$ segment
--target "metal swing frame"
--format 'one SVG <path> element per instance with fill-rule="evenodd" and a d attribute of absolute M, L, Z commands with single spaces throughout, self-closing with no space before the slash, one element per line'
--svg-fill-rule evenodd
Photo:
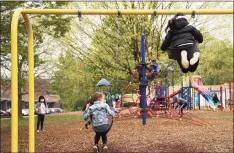
<path fill-rule="evenodd" d="M 28 63 L 29 93 L 29 152 L 35 152 L 35 141 L 34 118 L 34 43 L 32 25 L 30 21 L 29 14 L 40 14 L 49 15 L 53 14 L 58 15 L 77 15 L 78 13 L 81 15 L 118 15 L 119 12 L 122 15 L 155 15 L 155 10 L 121 10 L 111 9 L 113 10 L 95 9 L 80 10 L 74 9 L 17 9 L 14 13 L 12 17 L 11 28 L 11 96 L 12 100 L 11 105 L 12 105 L 12 109 L 11 140 L 11 152 L 18 152 L 18 76 L 18 22 L 21 15 L 22 15 L 26 23 L 28 38 Z M 190 10 L 182 9 L 176 10 L 156 10 L 157 16 L 158 15 L 173 15 L 177 13 L 191 14 L 194 12 L 201 15 L 212 15 L 233 14 L 234 12 L 232 9 L 215 9 L 217 10 L 211 9 Z"/>

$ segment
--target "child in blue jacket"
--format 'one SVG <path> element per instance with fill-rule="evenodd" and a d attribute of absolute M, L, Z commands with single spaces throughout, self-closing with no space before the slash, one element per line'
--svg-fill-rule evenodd
<path fill-rule="evenodd" d="M 151 66 L 150 64 L 151 71 L 151 75 L 150 80 L 153 81 L 157 75 L 159 71 L 159 67 L 157 63 L 156 64 L 156 60 L 151 60 Z"/>
<path fill-rule="evenodd" d="M 115 112 L 110 109 L 109 105 L 105 103 L 105 96 L 104 94 L 100 92 L 96 92 L 93 96 L 94 103 L 93 104 L 93 105 L 88 108 L 87 113 L 83 114 L 85 119 L 90 118 L 93 129 L 94 130 L 96 134 L 94 140 L 95 146 L 94 144 L 93 148 L 95 152 L 99 152 L 99 148 L 98 145 L 100 138 L 101 137 L 102 137 L 103 147 L 102 146 L 103 152 L 106 152 L 108 148 L 107 145 L 107 134 L 111 128 L 113 121 L 107 116 L 110 115 L 113 117 L 115 116 Z"/>

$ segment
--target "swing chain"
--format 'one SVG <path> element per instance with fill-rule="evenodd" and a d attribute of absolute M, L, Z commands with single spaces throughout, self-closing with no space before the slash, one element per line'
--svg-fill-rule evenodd
<path fill-rule="evenodd" d="M 153 14 L 155 18 L 155 27 L 158 33 L 159 33 L 158 29 L 158 25 L 157 22 L 158 16 L 157 9 L 154 9 L 154 14 Z M 164 39 L 160 33 L 160 37 L 163 41 Z"/>
<path fill-rule="evenodd" d="M 121 18 L 121 14 L 120 10 L 118 10 L 118 14 L 117 25 L 117 29 L 118 27 L 117 32 L 117 52 L 120 53 L 119 50 L 119 42 L 120 32 L 119 27 L 120 29 L 119 23 Z M 119 60 L 117 55 L 116 57 L 115 55 L 115 64 L 117 64 Z M 119 68 L 117 66 L 117 68 L 119 72 Z M 118 80 L 118 74 L 116 79 Z"/>
<path fill-rule="evenodd" d="M 121 17 L 121 13 L 119 9 L 118 10 L 118 19 L 119 21 Z"/>
<path fill-rule="evenodd" d="M 193 25 L 195 25 L 195 10 L 193 10 L 191 16 L 191 17 L 193 20 Z"/>
<path fill-rule="evenodd" d="M 79 9 L 78 11 L 78 16 L 80 23 L 82 20 L 81 11 Z"/>
<path fill-rule="evenodd" d="M 117 31 L 117 51 L 119 54 L 119 40 L 120 32 L 119 27 L 120 29 L 119 23 L 121 18 L 121 14 L 120 10 L 118 10 L 118 14 L 117 27 L 118 28 Z M 116 64 L 117 62 L 117 55 L 116 57 Z"/>
<path fill-rule="evenodd" d="M 154 9 L 154 17 L 157 18 L 158 14 L 157 15 L 157 11 L 158 10 Z"/>
<path fill-rule="evenodd" d="M 195 10 L 193 10 L 191 16 L 191 18 L 195 18 Z"/>

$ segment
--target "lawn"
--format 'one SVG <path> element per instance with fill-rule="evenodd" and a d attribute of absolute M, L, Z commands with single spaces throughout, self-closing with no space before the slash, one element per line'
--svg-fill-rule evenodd
<path fill-rule="evenodd" d="M 119 120 L 115 119 L 112 129 L 108 134 L 108 140 L 109 152 L 233 152 L 233 112 L 227 111 L 223 112 L 201 111 L 189 111 L 189 113 L 193 115 L 193 118 L 198 117 L 209 123 L 210 125 L 199 126 L 188 122 L 183 117 L 181 121 L 163 118 L 153 118 L 147 119 L 147 124 L 143 127 L 141 119 L 133 118 L 124 120 L 120 119 Z M 45 125 L 46 132 L 40 132 L 35 134 L 36 152 L 91 152 L 92 149 L 94 133 L 92 128 L 86 129 L 84 127 L 84 122 L 81 116 L 81 113 L 76 112 L 72 113 L 56 114 L 50 116 L 46 116 Z M 24 152 L 28 152 L 28 126 L 22 123 L 19 127 L 19 151 Z M 10 128 L 5 126 L 1 128 L 1 152 L 10 152 Z"/>
<path fill-rule="evenodd" d="M 46 115 L 46 119 L 45 117 L 46 123 L 57 122 L 62 122 L 66 121 L 68 122 L 75 121 L 79 121 L 83 120 L 83 116 L 82 118 L 81 113 L 69 113 L 65 112 L 67 113 L 52 114 Z M 11 119 L 9 118 L 4 118 L 2 119 L 1 120 L 1 127 L 10 127 L 11 125 Z M 23 118 L 19 120 L 19 125 L 22 126 L 28 125 L 28 120 L 29 120 L 28 116 L 24 116 Z M 37 121 L 37 116 L 35 114 L 35 125 Z M 77 115 L 72 115 L 75 114 Z"/>

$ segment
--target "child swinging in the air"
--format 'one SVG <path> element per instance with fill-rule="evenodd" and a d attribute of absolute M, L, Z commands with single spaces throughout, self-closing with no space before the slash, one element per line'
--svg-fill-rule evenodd
<path fill-rule="evenodd" d="M 172 19 L 168 21 L 168 24 L 165 30 L 167 34 L 163 43 L 161 47 L 161 50 L 166 51 L 167 49 L 169 58 L 172 59 L 177 60 L 178 63 L 183 73 L 192 72 L 194 72 L 197 68 L 199 62 L 200 52 L 199 54 L 199 49 L 197 47 L 197 43 L 202 43 L 203 41 L 203 37 L 201 33 L 194 27 L 191 25 L 189 25 L 189 23 L 183 13 L 177 13 Z M 170 31 L 167 31 L 169 27 Z"/>

